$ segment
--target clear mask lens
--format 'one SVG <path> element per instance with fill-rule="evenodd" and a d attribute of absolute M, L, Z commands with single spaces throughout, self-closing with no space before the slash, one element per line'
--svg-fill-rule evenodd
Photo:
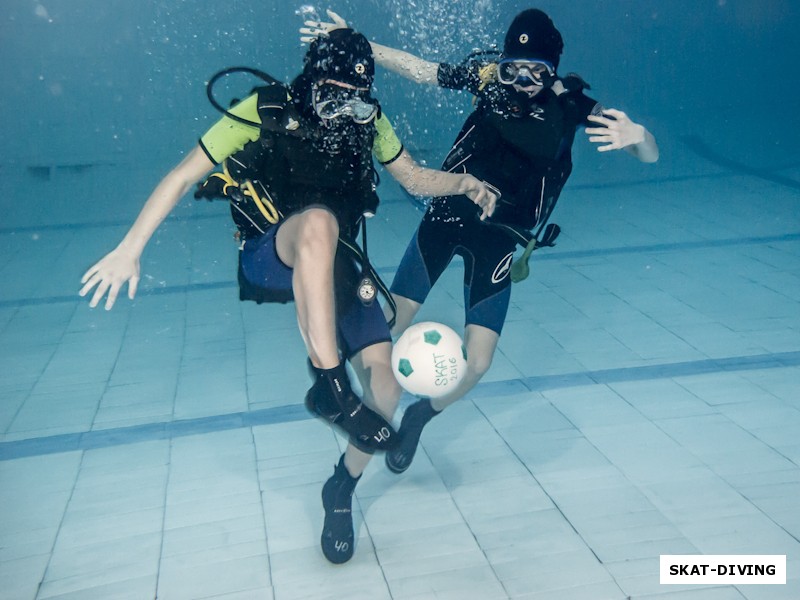
<path fill-rule="evenodd" d="M 553 77 L 554 71 L 553 66 L 544 61 L 533 61 L 503 60 L 498 63 L 497 71 L 497 75 L 499 82 L 506 85 L 517 84 L 523 86 L 536 85 L 540 86 L 544 85 L 544 77 Z"/>
<path fill-rule="evenodd" d="M 378 107 L 376 103 L 364 100 L 359 95 L 338 90 L 333 91 L 320 88 L 314 95 L 314 101 L 313 106 L 316 113 L 321 119 L 328 120 L 344 117 L 348 117 L 358 124 L 367 124 L 377 117 Z"/>

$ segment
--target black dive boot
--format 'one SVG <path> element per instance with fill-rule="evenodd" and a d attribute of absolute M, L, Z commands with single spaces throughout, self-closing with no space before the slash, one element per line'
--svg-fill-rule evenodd
<path fill-rule="evenodd" d="M 327 480 L 322 489 L 322 501 L 325 512 L 325 516 L 321 540 L 321 547 L 324 555 L 331 563 L 340 564 L 346 562 L 353 556 L 354 548 L 354 534 L 352 514 L 352 496 L 356 485 L 360 478 L 353 478 L 347 470 L 344 464 L 344 453 L 335 468 L 334 474 Z"/>
<path fill-rule="evenodd" d="M 439 414 L 431 405 L 430 399 L 423 398 L 408 407 L 403 415 L 399 432 L 399 442 L 394 449 L 386 453 L 385 460 L 388 470 L 398 474 L 408 469 L 414 457 L 423 428 L 433 417 Z"/>
<path fill-rule="evenodd" d="M 305 398 L 306 407 L 312 413 L 324 419 L 345 433 L 357 447 L 366 451 L 386 451 L 395 446 L 398 434 L 387 420 L 363 404 L 351 389 L 350 382 L 343 363 L 332 369 L 318 369 L 309 362 L 309 366 L 315 381 Z"/>

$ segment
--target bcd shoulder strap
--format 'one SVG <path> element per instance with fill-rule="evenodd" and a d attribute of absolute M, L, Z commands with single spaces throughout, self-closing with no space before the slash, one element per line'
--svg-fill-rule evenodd
<path fill-rule="evenodd" d="M 306 138 L 314 137 L 311 131 L 293 104 L 291 95 L 285 85 L 277 83 L 254 89 L 258 93 L 257 108 L 261 123 L 261 131 L 268 131 L 273 133 Z"/>

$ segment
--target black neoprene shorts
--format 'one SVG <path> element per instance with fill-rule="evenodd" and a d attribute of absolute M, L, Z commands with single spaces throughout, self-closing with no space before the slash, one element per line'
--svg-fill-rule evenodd
<path fill-rule="evenodd" d="M 510 270 L 516 243 L 503 231 L 478 219 L 479 210 L 466 196 L 452 196 L 433 200 L 408 246 L 391 286 L 392 292 L 421 304 L 425 301 L 431 289 L 456 254 L 464 259 L 464 283 L 465 325 L 473 324 L 483 326 L 500 334 L 508 311 L 511 287 Z"/>

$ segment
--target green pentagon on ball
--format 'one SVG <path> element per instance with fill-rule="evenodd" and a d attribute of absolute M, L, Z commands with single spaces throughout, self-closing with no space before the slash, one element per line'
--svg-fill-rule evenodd
<path fill-rule="evenodd" d="M 409 377 L 414 371 L 409 360 L 404 358 L 399 360 L 398 365 L 398 371 L 405 377 Z"/>
<path fill-rule="evenodd" d="M 425 343 L 433 345 L 437 345 L 439 341 L 440 341 L 442 337 L 440 333 L 436 330 L 429 330 L 424 333 L 424 339 Z"/>

